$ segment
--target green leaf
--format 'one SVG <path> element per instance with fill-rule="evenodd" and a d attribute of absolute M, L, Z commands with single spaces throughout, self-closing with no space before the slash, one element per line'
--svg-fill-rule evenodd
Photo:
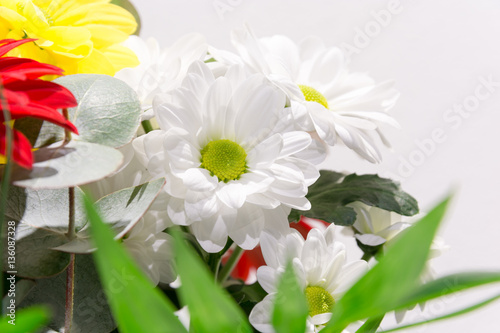
<path fill-rule="evenodd" d="M 187 332 L 174 314 L 175 308 L 167 298 L 157 289 L 153 285 L 121 246 L 113 240 L 113 234 L 109 227 L 104 224 L 89 198 L 85 196 L 85 205 L 91 226 L 91 233 L 98 250 L 93 253 L 100 278 L 114 317 L 121 333 L 135 333 L 139 332 L 158 333 L 167 331 L 172 332 Z M 118 292 L 116 288 L 117 284 L 123 286 Z"/>
<path fill-rule="evenodd" d="M 441 297 L 460 291 L 487 284 L 500 282 L 500 272 L 468 272 L 464 273 L 458 273 L 436 279 L 420 286 L 402 300 L 399 309 L 402 309 L 410 307 L 416 304 L 422 303 L 435 298 Z"/>
<path fill-rule="evenodd" d="M 139 14 L 136 9 L 133 5 L 129 0 L 112 0 L 111 3 L 119 6 L 122 7 L 131 13 L 134 17 L 137 23 L 137 28 L 133 35 L 135 35 L 139 36 L 141 28 L 141 20 Z"/>
<path fill-rule="evenodd" d="M 116 171 L 123 161 L 123 155 L 116 149 L 103 145 L 79 141 L 72 141 L 66 144 L 57 143 L 48 147 L 42 148 L 34 152 L 34 162 L 32 170 L 28 170 L 17 166 L 13 169 L 12 179 L 15 186 L 24 187 L 35 189 L 54 189 L 72 187 L 96 181 L 105 177 Z"/>
<path fill-rule="evenodd" d="M 34 287 L 36 283 L 32 280 L 26 279 L 22 279 L 15 282 L 14 288 L 11 288 L 11 282 L 7 279 L 7 288 L 5 296 L 3 297 L 2 304 L 3 313 L 7 313 L 7 307 L 13 298 L 17 304 L 21 303 L 22 301 Z M 10 278 L 9 274 L 5 274 L 5 277 Z"/>
<path fill-rule="evenodd" d="M 18 310 L 15 315 L 15 325 L 8 323 L 12 320 L 9 316 L 1 318 L 0 323 L 0 332 L 5 333 L 33 333 L 38 332 L 38 329 L 44 325 L 49 319 L 50 313 L 47 308 L 38 306 L 27 309 Z"/>
<path fill-rule="evenodd" d="M 37 278 L 53 276 L 63 271 L 69 265 L 69 255 L 52 249 L 69 241 L 65 234 L 68 230 L 69 204 L 68 189 L 50 190 L 42 190 L 38 191 L 16 187 L 11 187 L 8 194 L 9 204 L 6 214 L 6 218 L 16 222 L 16 268 L 18 277 Z M 83 227 L 85 220 L 80 202 L 82 200 L 76 200 L 75 211 L 75 226 L 77 231 Z M 76 187 L 75 192 L 75 199 L 81 198 L 82 192 Z M 8 262 L 7 253 L 4 253 L 4 266 Z"/>
<path fill-rule="evenodd" d="M 367 320 L 356 332 L 357 333 L 375 333 L 380 325 L 384 317 L 384 314 L 380 316 L 374 317 Z"/>
<path fill-rule="evenodd" d="M 69 89 L 74 95 L 78 102 L 78 107 L 68 109 L 69 118 L 78 129 L 79 135 L 73 140 L 99 144 L 116 148 L 124 145 L 132 140 L 140 124 L 140 103 L 134 90 L 122 81 L 107 75 L 87 74 L 75 74 L 61 77 L 53 81 Z M 36 144 L 37 148 L 64 139 L 64 129 L 45 121 L 41 129 Z"/>
<path fill-rule="evenodd" d="M 500 299 L 500 294 L 487 299 L 483 301 L 454 312 L 441 316 L 427 320 L 410 324 L 379 332 L 380 333 L 387 333 L 392 332 L 425 324 L 455 317 L 461 315 L 465 314 L 474 310 L 478 309 L 491 303 L 496 300 Z"/>
<path fill-rule="evenodd" d="M 178 232 L 174 233 L 177 270 L 181 280 L 182 284 L 179 290 L 179 297 L 183 305 L 187 305 L 190 311 L 191 321 L 191 329 L 195 332 L 201 333 L 224 332 L 252 332 L 247 319 L 244 314 L 227 292 L 219 287 L 215 282 L 215 278 L 209 271 L 207 267 L 194 252 L 194 250 L 186 245 Z"/>
<path fill-rule="evenodd" d="M 74 305 L 73 321 L 71 333 L 85 333 L 89 332 L 100 333 L 108 333 L 116 327 L 103 290 L 91 255 L 75 255 Z M 50 307 L 53 311 L 53 316 L 51 320 L 42 332 L 50 332 L 53 330 L 57 332 L 62 332 L 65 324 L 66 282 L 66 274 L 62 273 L 54 277 L 41 279 L 36 280 L 36 285 L 19 305 L 26 308 L 35 305 L 44 304 Z M 118 281 L 118 278 L 127 277 L 126 273 L 119 272 L 114 286 L 116 291 L 124 290 L 127 286 L 123 281 Z"/>
<path fill-rule="evenodd" d="M 312 218 L 320 219 L 337 225 L 350 226 L 355 222 L 356 214 L 352 208 L 344 206 L 352 202 L 360 201 L 368 205 L 395 212 L 402 215 L 410 216 L 418 213 L 418 205 L 415 199 L 405 192 L 401 190 L 399 184 L 389 179 L 382 178 L 376 175 L 362 175 L 352 174 L 347 176 L 340 182 L 342 174 L 325 170 L 320 170 L 320 177 L 316 183 L 309 187 L 307 197 L 311 203 L 312 207 L 309 211 L 299 211 L 293 210 L 289 217 L 289 221 L 298 221 L 301 215 Z"/>
<path fill-rule="evenodd" d="M 146 212 L 160 192 L 165 183 L 165 179 L 161 178 L 154 181 L 137 186 L 124 189 L 110 194 L 100 199 L 95 203 L 96 209 L 100 212 L 102 220 L 113 229 L 115 235 L 114 239 L 119 239 L 129 232 Z M 54 248 L 60 251 L 72 253 L 90 253 L 95 247 L 86 224 L 80 231 L 76 233 L 76 238 L 72 241 Z"/>
<path fill-rule="evenodd" d="M 272 317 L 272 323 L 277 333 L 304 333 L 306 326 L 306 322 L 309 312 L 306 298 L 297 281 L 291 262 L 289 262 L 284 272 L 278 285 L 277 294 L 274 303 L 274 307 Z"/>
<path fill-rule="evenodd" d="M 332 318 L 324 331 L 325 333 L 332 332 L 336 333 L 340 332 L 351 323 L 355 321 L 382 315 L 389 311 L 399 308 L 418 285 L 420 275 L 425 266 L 430 250 L 430 246 L 445 212 L 449 199 L 445 199 L 428 214 L 418 222 L 403 232 L 393 243 L 375 266 L 347 291 L 343 297 L 337 302 L 333 309 Z"/>

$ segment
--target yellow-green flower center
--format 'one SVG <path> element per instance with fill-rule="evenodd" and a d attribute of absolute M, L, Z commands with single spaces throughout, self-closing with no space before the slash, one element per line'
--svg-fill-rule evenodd
<path fill-rule="evenodd" d="M 309 86 L 303 85 L 298 85 L 306 100 L 307 101 L 316 102 L 322 105 L 326 108 L 329 109 L 327 99 L 324 97 L 325 96 L 315 89 Z"/>
<path fill-rule="evenodd" d="M 335 303 L 335 301 L 331 294 L 323 288 L 318 286 L 308 286 L 305 290 L 305 295 L 308 303 L 310 316 L 312 317 L 319 314 L 331 312 L 332 307 Z"/>
<path fill-rule="evenodd" d="M 226 139 L 222 139 L 220 140 L 215 140 L 208 143 L 201 151 L 201 163 L 200 167 L 210 171 L 210 174 L 218 177 L 219 181 L 222 181 L 226 183 L 231 180 L 238 180 L 242 174 L 246 172 L 247 165 L 246 164 L 246 159 L 247 155 L 245 151 L 241 146 L 234 142 Z"/>

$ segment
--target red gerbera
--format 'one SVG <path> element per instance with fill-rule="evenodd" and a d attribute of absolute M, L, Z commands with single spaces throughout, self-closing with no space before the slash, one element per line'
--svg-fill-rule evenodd
<path fill-rule="evenodd" d="M 63 70 L 55 66 L 38 62 L 31 59 L 12 57 L 3 57 L 8 52 L 19 45 L 35 40 L 33 39 L 16 40 L 10 39 L 0 40 L 0 95 L 3 100 L 0 107 L 0 154 L 5 155 L 6 147 L 6 127 L 3 112 L 4 104 L 12 120 L 27 117 L 33 117 L 48 121 L 78 134 L 76 127 L 57 110 L 77 106 L 77 101 L 70 91 L 62 86 L 55 83 L 38 79 L 46 75 L 63 75 Z M 30 143 L 22 133 L 14 130 L 12 160 L 24 168 L 31 168 L 33 163 L 33 157 Z"/>

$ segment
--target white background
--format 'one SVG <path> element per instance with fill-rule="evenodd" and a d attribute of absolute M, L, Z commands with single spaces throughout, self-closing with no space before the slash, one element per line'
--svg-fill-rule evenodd
<path fill-rule="evenodd" d="M 395 79 L 401 98 L 391 113 L 400 123 L 403 130 L 388 128 L 386 132 L 393 145 L 393 151 L 385 150 L 383 163 L 375 165 L 363 161 L 345 149 L 334 148 L 323 168 L 362 173 L 376 173 L 401 180 L 404 189 L 418 199 L 422 210 L 429 209 L 454 188 L 456 193 L 452 207 L 440 232 L 452 249 L 433 262 L 438 275 L 469 270 L 500 270 L 500 222 L 497 212 L 499 205 L 500 125 L 500 1 L 492 0 L 358 1 L 240 0 L 134 0 L 142 19 L 142 37 L 156 37 L 166 48 L 184 33 L 202 32 L 210 44 L 220 48 L 231 49 L 229 32 L 247 22 L 258 36 L 284 34 L 297 41 L 308 35 L 318 35 L 329 45 L 342 46 L 350 50 L 350 70 L 368 72 L 377 80 Z M 500 332 L 500 300 L 485 308 L 461 317 L 406 331 L 411 332 Z M 421 320 L 499 292 L 498 286 L 467 293 L 428 305 L 423 314 L 408 314 L 408 321 Z M 393 322 L 389 319 L 382 327 L 390 328 Z M 488 89 L 483 80 L 495 82 Z M 439 138 L 432 138 L 437 130 Z M 456 111 L 463 108 L 462 116 Z"/>

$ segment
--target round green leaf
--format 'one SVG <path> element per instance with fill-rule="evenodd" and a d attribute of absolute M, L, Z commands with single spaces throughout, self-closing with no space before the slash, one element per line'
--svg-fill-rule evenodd
<path fill-rule="evenodd" d="M 141 110 L 139 101 L 136 92 L 122 81 L 111 76 L 92 74 L 77 74 L 58 78 L 54 82 L 63 85 L 73 93 L 78 102 L 78 106 L 68 110 L 69 118 L 78 129 L 79 135 L 74 135 L 74 140 L 96 143 L 116 148 L 124 145 L 132 140 L 140 124 L 140 116 Z M 46 121 L 40 131 L 36 146 L 41 147 L 64 139 L 64 130 Z"/>
<path fill-rule="evenodd" d="M 34 153 L 35 161 L 32 170 L 29 170 L 14 166 L 12 175 L 13 185 L 35 189 L 54 189 L 72 187 L 92 182 L 103 178 L 116 171 L 123 161 L 123 155 L 117 150 L 113 148 L 99 144 L 77 141 L 71 141 L 66 144 L 57 143 L 47 147 L 39 149 Z"/>

